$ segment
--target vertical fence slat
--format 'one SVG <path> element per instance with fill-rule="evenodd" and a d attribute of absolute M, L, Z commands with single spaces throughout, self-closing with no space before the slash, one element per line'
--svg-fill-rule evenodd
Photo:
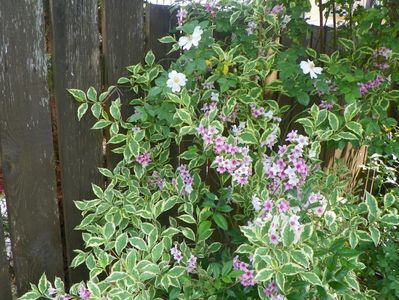
<path fill-rule="evenodd" d="M 127 75 L 126 67 L 130 65 L 138 63 L 142 61 L 144 54 L 144 5 L 142 0 L 127 1 L 113 0 L 105 0 L 103 3 L 103 25 L 102 23 L 103 33 L 104 75 L 105 85 L 111 85 L 116 84 L 117 79 L 123 76 Z"/>
<path fill-rule="evenodd" d="M 63 198 L 63 210 L 65 223 L 65 234 L 68 263 L 70 263 L 74 256 L 73 249 L 83 249 L 83 244 L 80 232 L 73 230 L 80 222 L 81 216 L 74 204 L 73 200 L 80 200 L 94 197 L 91 190 L 91 182 L 100 184 L 101 177 L 96 169 L 102 165 L 102 131 L 90 129 L 95 121 L 90 115 L 90 109 L 79 123 L 76 113 L 78 105 L 67 92 L 67 88 L 76 88 L 86 90 L 90 85 L 100 89 L 101 74 L 100 63 L 97 0 L 73 1 L 66 1 L 50 0 L 52 22 L 54 82 L 57 111 L 58 131 Z M 85 278 L 85 269 L 69 269 L 68 278 L 72 283 Z"/>
<path fill-rule="evenodd" d="M 159 38 L 169 35 L 171 29 L 176 26 L 177 20 L 175 14 L 170 13 L 170 7 L 166 5 L 162 5 L 152 4 L 148 3 L 146 11 L 147 19 L 147 46 L 148 50 L 152 50 L 156 57 L 157 62 L 165 67 L 170 65 L 170 60 L 173 59 L 175 54 L 167 55 L 167 54 L 171 49 L 171 44 L 163 44 L 159 42 Z"/>
<path fill-rule="evenodd" d="M 139 63 L 143 60 L 144 54 L 144 0 L 138 0 L 124 1 L 116 0 L 103 0 L 102 16 L 103 50 L 104 60 L 104 86 L 116 85 L 118 78 L 128 75 L 127 66 Z M 135 98 L 134 92 L 126 88 L 120 88 L 117 96 L 121 98 L 122 105 L 121 112 L 124 120 L 134 112 L 133 107 L 129 106 L 129 100 Z M 111 152 L 113 147 L 111 145 L 107 150 L 107 166 L 112 169 L 120 160 L 120 156 Z"/>
<path fill-rule="evenodd" d="M 5 238 L 2 224 L 3 224 L 2 216 L 0 214 L 0 299 L 5 300 L 11 300 L 12 298 L 10 282 L 9 265 L 7 258 L 5 246 Z"/>
<path fill-rule="evenodd" d="M 54 155 L 49 104 L 49 95 L 47 87 L 47 64 L 45 50 L 43 15 L 43 4 L 41 0 L 33 1 L 29 0 L 19 1 L 17 6 L 13 0 L 2 0 L 0 7 L 0 122 L 2 161 L 8 202 L 15 274 L 18 293 L 22 293 L 28 289 L 30 280 L 36 282 L 44 271 L 51 279 L 54 275 L 62 276 L 63 270 L 62 249 L 56 190 Z"/>

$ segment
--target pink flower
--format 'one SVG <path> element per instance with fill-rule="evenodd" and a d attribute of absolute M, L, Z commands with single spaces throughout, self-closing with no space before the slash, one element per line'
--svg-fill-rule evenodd
<path fill-rule="evenodd" d="M 272 232 L 269 235 L 269 240 L 272 244 L 276 245 L 280 242 L 280 238 L 276 233 Z"/>
<path fill-rule="evenodd" d="M 151 161 L 150 154 L 147 152 L 143 154 L 139 154 L 136 158 L 136 160 L 140 165 L 141 163 L 142 167 L 146 167 Z"/>
<path fill-rule="evenodd" d="M 273 206 L 273 202 L 270 200 L 266 200 L 264 203 L 264 208 L 266 212 L 267 212 L 271 211 Z"/>
<path fill-rule="evenodd" d="M 176 260 L 179 264 L 180 262 L 181 261 L 183 257 L 181 252 L 178 248 L 176 243 L 175 246 L 172 248 L 171 248 L 170 252 L 173 256 L 174 260 Z"/>
<path fill-rule="evenodd" d="M 192 274 L 195 269 L 197 265 L 197 257 L 193 255 L 191 255 L 188 261 L 187 266 L 187 271 Z"/>
<path fill-rule="evenodd" d="M 90 298 L 91 294 L 89 290 L 84 286 L 82 285 L 79 290 L 79 295 L 82 300 L 86 300 Z"/>
<path fill-rule="evenodd" d="M 240 277 L 240 281 L 243 286 L 254 286 L 255 284 L 254 275 L 254 271 L 252 270 L 248 270 L 250 271 L 247 271 L 243 274 Z"/>
<path fill-rule="evenodd" d="M 281 200 L 277 206 L 279 210 L 280 213 L 284 213 L 287 212 L 290 207 L 289 202 L 285 200 Z"/>
<path fill-rule="evenodd" d="M 284 11 L 284 5 L 282 4 L 278 5 L 276 5 L 272 8 L 271 13 L 271 14 L 275 14 L 276 15 Z"/>

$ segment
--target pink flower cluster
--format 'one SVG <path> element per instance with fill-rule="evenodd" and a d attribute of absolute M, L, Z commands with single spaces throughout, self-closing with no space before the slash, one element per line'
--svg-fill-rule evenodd
<path fill-rule="evenodd" d="M 79 290 L 79 295 L 81 300 L 86 300 L 90 298 L 91 294 L 88 288 L 87 288 L 83 285 L 82 284 Z"/>
<path fill-rule="evenodd" d="M 277 286 L 274 280 L 272 280 L 264 290 L 263 290 L 265 294 L 267 297 L 271 297 L 278 291 Z"/>
<path fill-rule="evenodd" d="M 281 188 L 288 190 L 302 186 L 306 178 L 309 174 L 310 169 L 303 157 L 304 155 L 304 150 L 305 146 L 309 145 L 309 138 L 298 134 L 296 130 L 292 130 L 287 136 L 286 141 L 288 141 L 292 144 L 289 147 L 285 145 L 279 146 L 278 153 L 279 157 L 274 159 L 266 154 L 263 158 L 263 165 L 267 178 L 272 180 L 269 189 L 275 192 Z"/>
<path fill-rule="evenodd" d="M 184 8 L 180 8 L 177 14 L 176 15 L 178 21 L 178 25 L 181 26 L 182 26 L 182 25 L 184 21 L 187 17 L 188 13 Z"/>
<path fill-rule="evenodd" d="M 305 208 L 307 208 L 311 205 L 315 203 L 319 203 L 319 205 L 315 207 L 311 208 L 311 209 L 317 216 L 321 217 L 324 213 L 326 209 L 327 205 L 327 201 L 325 197 L 319 192 L 318 193 L 314 193 L 312 192 L 309 196 L 308 200 L 305 204 Z"/>
<path fill-rule="evenodd" d="M 240 270 L 244 272 L 240 277 L 240 281 L 243 286 L 253 286 L 255 285 L 254 272 L 253 270 L 250 270 L 250 267 L 248 263 L 243 262 L 239 260 L 238 256 L 235 256 L 233 260 L 233 269 L 236 270 Z"/>
<path fill-rule="evenodd" d="M 150 179 L 151 183 L 157 186 L 159 190 L 162 190 L 166 184 L 166 180 L 160 176 L 158 172 L 156 171 L 155 170 L 152 174 Z"/>
<path fill-rule="evenodd" d="M 207 2 L 205 4 L 205 10 L 213 17 L 215 17 L 217 13 L 216 8 L 216 0 L 207 0 Z"/>
<path fill-rule="evenodd" d="M 279 135 L 279 122 L 282 120 L 279 118 L 274 118 L 272 119 L 278 123 L 272 123 L 272 128 L 271 132 L 267 137 L 265 141 L 263 142 L 262 146 L 266 146 L 270 149 L 274 148 L 273 147 L 277 142 Z"/>
<path fill-rule="evenodd" d="M 201 109 L 202 113 L 203 112 L 205 117 L 208 117 L 210 112 L 213 110 L 217 109 L 217 102 L 213 102 L 211 103 L 205 103 Z"/>
<path fill-rule="evenodd" d="M 384 80 L 384 79 L 381 75 L 377 75 L 375 79 L 373 80 L 369 80 L 368 82 L 364 83 L 358 83 L 359 89 L 360 92 L 363 97 L 365 95 L 370 92 L 369 91 L 377 88 L 381 85 Z"/>
<path fill-rule="evenodd" d="M 197 131 L 204 141 L 205 145 L 213 145 L 215 154 L 217 155 L 214 162 L 217 172 L 221 174 L 228 173 L 232 176 L 232 180 L 242 186 L 248 183 L 249 178 L 252 174 L 252 159 L 249 155 L 249 147 L 241 147 L 236 145 L 236 140 L 233 145 L 227 141 L 226 137 L 219 135 L 217 130 L 211 126 L 206 128 L 201 124 L 197 129 Z"/>
<path fill-rule="evenodd" d="M 260 116 L 265 116 L 271 118 L 273 117 L 273 113 L 270 111 L 266 112 L 264 107 L 258 107 L 255 103 L 251 103 L 253 104 L 250 104 L 251 112 L 252 117 L 257 118 L 262 117 Z"/>
<path fill-rule="evenodd" d="M 189 273 L 193 273 L 197 265 L 197 257 L 193 255 L 192 254 L 188 260 L 187 265 L 187 270 Z"/>
<path fill-rule="evenodd" d="M 183 180 L 184 181 L 184 185 L 183 194 L 188 195 L 193 191 L 193 186 L 192 188 L 193 182 L 193 178 L 190 174 L 188 170 L 187 165 L 183 164 L 176 169 Z M 176 184 L 175 180 L 173 183 Z"/>
<path fill-rule="evenodd" d="M 284 10 L 284 5 L 282 4 L 278 4 L 280 5 L 276 5 L 272 8 L 271 13 L 271 14 L 275 14 L 276 15 L 282 13 Z"/>
<path fill-rule="evenodd" d="M 151 161 L 150 154 L 147 152 L 143 154 L 139 154 L 136 158 L 136 160 L 140 165 L 141 163 L 142 167 L 146 167 Z"/>
<path fill-rule="evenodd" d="M 284 213 L 281 213 L 280 209 L 280 216 L 274 216 L 271 224 L 269 230 L 269 242 L 274 245 L 280 244 L 281 240 L 281 231 L 288 225 L 295 235 L 294 243 L 298 242 L 300 238 L 301 234 L 303 230 L 303 226 L 299 222 L 299 217 L 293 213 L 290 217 Z"/>
<path fill-rule="evenodd" d="M 174 247 L 173 246 L 170 250 L 171 255 L 172 253 L 173 258 L 176 262 L 180 263 L 183 258 L 183 256 L 181 252 L 178 248 L 177 244 L 175 244 Z"/>
<path fill-rule="evenodd" d="M 322 99 L 320 105 L 319 103 L 319 108 L 321 109 L 325 109 L 329 110 L 333 109 L 334 105 L 334 103 L 325 101 L 323 100 Z"/>

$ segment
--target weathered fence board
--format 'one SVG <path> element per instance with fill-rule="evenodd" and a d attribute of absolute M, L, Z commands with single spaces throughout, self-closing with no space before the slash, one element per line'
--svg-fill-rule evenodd
<path fill-rule="evenodd" d="M 156 61 L 165 67 L 170 65 L 171 60 L 175 58 L 175 56 L 166 54 L 171 50 L 171 44 L 163 44 L 159 42 L 159 38 L 169 35 L 171 29 L 176 26 L 177 21 L 175 15 L 171 13 L 169 6 L 152 4 L 147 4 L 146 8 L 147 24 L 147 50 L 152 50 L 156 57 Z"/>
<path fill-rule="evenodd" d="M 88 199 L 93 197 L 90 182 L 100 184 L 101 177 L 96 169 L 102 165 L 102 135 L 101 131 L 89 129 L 95 123 L 90 111 L 79 121 L 76 115 L 78 105 L 67 92 L 68 88 L 88 89 L 89 85 L 99 89 L 101 84 L 100 59 L 100 47 L 98 27 L 97 6 L 97 0 L 75 0 L 65 1 L 51 0 L 52 31 L 54 78 L 57 111 L 59 146 L 63 198 L 62 202 L 63 206 L 67 260 L 69 264 L 74 256 L 73 249 L 82 249 L 83 243 L 80 232 L 73 229 L 80 223 L 81 218 L 80 213 L 74 205 L 74 200 Z M 83 269 L 70 269 L 68 275 L 70 281 L 75 282 L 84 278 L 86 273 Z"/>
<path fill-rule="evenodd" d="M 103 50 L 104 60 L 104 86 L 116 85 L 119 78 L 128 75 L 127 66 L 139 63 L 143 60 L 145 40 L 144 39 L 144 2 L 139 0 L 126 1 L 114 0 L 107 0 L 103 2 L 102 17 Z M 122 104 L 121 111 L 123 118 L 127 118 L 134 112 L 133 108 L 129 105 L 129 101 L 134 98 L 134 93 L 127 88 L 119 87 L 118 94 L 113 98 L 120 97 Z M 120 159 L 120 156 L 111 152 L 113 147 L 110 144 L 107 148 L 107 163 L 108 167 L 113 168 Z"/>
<path fill-rule="evenodd" d="M 43 13 L 43 4 L 41 0 L 33 1 L 29 0 L 19 1 L 17 6 L 14 0 L 2 0 L 0 8 L 0 126 L 3 170 L 7 193 L 14 261 L 17 288 L 19 295 L 28 289 L 29 281 L 36 282 L 44 271 L 51 278 L 55 275 L 63 275 L 62 247 L 56 196 L 56 188 L 54 156 L 49 105 L 49 94 L 47 88 L 47 64 L 45 52 Z"/>
<path fill-rule="evenodd" d="M 4 300 L 8 300 L 11 299 L 11 289 L 10 282 L 9 265 L 6 254 L 5 243 L 3 228 L 2 224 L 3 220 L 2 221 L 2 217 L 0 214 L 0 299 Z"/>

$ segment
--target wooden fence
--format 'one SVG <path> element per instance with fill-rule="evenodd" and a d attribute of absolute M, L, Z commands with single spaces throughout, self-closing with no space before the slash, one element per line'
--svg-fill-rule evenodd
<path fill-rule="evenodd" d="M 104 164 L 103 137 L 100 132 L 89 130 L 94 121 L 87 115 L 79 122 L 76 116 L 77 105 L 67 93 L 66 88 L 87 89 L 90 85 L 98 88 L 115 83 L 117 79 L 125 74 L 125 67 L 141 61 L 146 50 L 152 49 L 158 57 L 163 57 L 167 49 L 156 40 L 165 34 L 174 20 L 167 6 L 146 4 L 141 0 L 71 0 L 64 1 L 53 0 L 0 0 L 0 162 L 5 186 L 9 225 L 12 244 L 12 273 L 5 254 L 4 233 L 0 222 L 0 300 L 11 299 L 11 287 L 15 285 L 18 296 L 28 290 L 30 281 L 36 282 L 44 271 L 50 278 L 59 276 L 69 282 L 75 282 L 85 278 L 85 269 L 70 270 L 68 266 L 73 258 L 73 249 L 82 248 L 81 234 L 73 230 L 80 220 L 80 214 L 73 204 L 73 200 L 93 198 L 90 182 L 100 183 L 102 179 L 96 169 Z"/>

